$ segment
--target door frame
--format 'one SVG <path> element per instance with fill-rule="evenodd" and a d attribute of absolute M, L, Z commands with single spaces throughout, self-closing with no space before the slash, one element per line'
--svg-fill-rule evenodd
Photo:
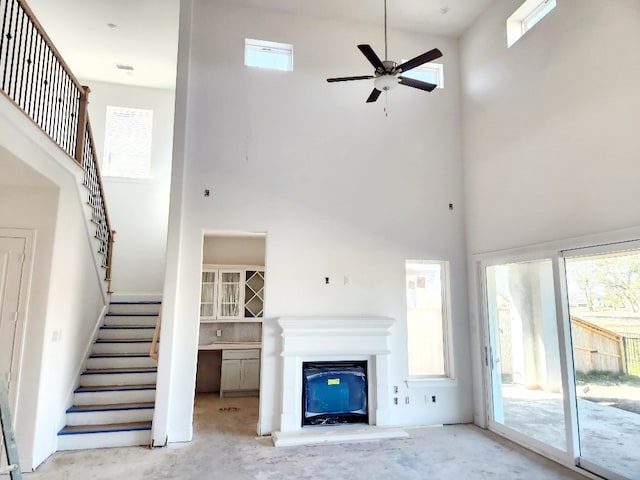
<path fill-rule="evenodd" d="M 36 241 L 36 231 L 33 229 L 22 229 L 0 228 L 0 238 L 25 238 L 24 259 L 22 266 L 22 272 L 18 303 L 18 313 L 14 338 L 14 348 L 11 362 L 11 378 L 9 392 L 9 403 L 12 414 L 13 423 L 15 424 L 19 414 L 18 409 L 19 404 L 18 401 L 22 375 L 21 376 L 28 314 L 29 300 L 31 289 L 31 282 L 33 270 L 35 241 Z"/>

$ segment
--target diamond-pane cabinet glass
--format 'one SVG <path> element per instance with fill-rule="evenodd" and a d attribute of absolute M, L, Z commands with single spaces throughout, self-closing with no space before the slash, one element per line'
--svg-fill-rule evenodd
<path fill-rule="evenodd" d="M 254 318 L 263 316 L 264 299 L 264 271 L 248 270 L 245 273 L 245 293 L 244 316 L 249 318 L 254 317 Z"/>
<path fill-rule="evenodd" d="M 217 271 L 202 271 L 201 293 L 200 316 L 204 318 L 213 318 L 215 315 L 216 287 L 217 289 L 216 279 Z"/>
<path fill-rule="evenodd" d="M 241 272 L 237 271 L 220 271 L 219 295 L 218 296 L 218 318 L 237 318 L 240 314 L 240 298 L 241 276 Z"/>

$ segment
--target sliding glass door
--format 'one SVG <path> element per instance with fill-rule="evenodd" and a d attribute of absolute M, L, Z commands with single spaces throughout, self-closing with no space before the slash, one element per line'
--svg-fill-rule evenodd
<path fill-rule="evenodd" d="M 484 260 L 482 264 L 483 294 L 488 341 L 486 352 L 488 414 L 489 428 L 555 458 L 610 479 L 640 479 L 640 242 L 627 243 L 559 251 L 544 258 L 522 261 Z"/>
<path fill-rule="evenodd" d="M 589 255 L 590 249 L 572 252 L 566 259 L 566 266 L 573 360 L 575 371 L 576 406 L 579 428 L 580 464 L 585 468 L 610 478 L 609 472 L 635 479 L 640 478 L 640 252 L 634 251 Z"/>
<path fill-rule="evenodd" d="M 487 356 L 491 374 L 491 402 L 490 420 L 498 430 L 506 427 L 520 436 L 532 439 L 538 444 L 554 450 L 567 452 L 566 428 L 555 302 L 553 269 L 551 259 L 542 259 L 534 261 L 493 265 L 486 268 L 486 296 L 489 331 L 489 349 Z"/>

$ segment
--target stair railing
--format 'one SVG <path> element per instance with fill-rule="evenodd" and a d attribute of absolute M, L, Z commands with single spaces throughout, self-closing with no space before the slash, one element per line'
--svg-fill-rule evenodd
<path fill-rule="evenodd" d="M 0 30 L 0 91 L 21 110 L 69 156 L 84 170 L 83 184 L 89 191 L 89 204 L 92 208 L 91 221 L 96 225 L 95 236 L 100 242 L 99 252 L 102 256 L 102 266 L 106 271 L 107 291 L 111 292 L 111 262 L 114 232 L 110 225 L 92 132 L 87 112 L 89 90 L 78 81 L 29 7 L 25 0 L 0 0 L 0 12 L 2 23 Z"/>
<path fill-rule="evenodd" d="M 160 335 L 161 326 L 162 310 L 162 306 L 160 308 L 154 331 L 154 333 L 150 349 L 149 356 L 154 360 L 158 361 L 159 355 L 158 346 Z"/>

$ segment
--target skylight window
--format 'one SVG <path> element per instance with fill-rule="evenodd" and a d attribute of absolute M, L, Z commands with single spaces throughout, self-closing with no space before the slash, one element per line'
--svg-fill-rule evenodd
<path fill-rule="evenodd" d="M 267 41 L 251 39 L 245 39 L 245 65 L 247 66 L 287 71 L 293 71 L 293 45 Z"/>
<path fill-rule="evenodd" d="M 522 37 L 526 33 L 551 11 L 556 7 L 556 0 L 526 0 L 507 20 L 506 24 L 507 28 L 507 42 L 509 48 Z"/>
<path fill-rule="evenodd" d="M 436 84 L 438 88 L 444 88 L 444 79 L 443 64 L 435 63 L 429 63 L 400 74 L 402 76 L 425 82 Z M 405 62 L 407 60 L 401 60 L 401 62 Z"/>

